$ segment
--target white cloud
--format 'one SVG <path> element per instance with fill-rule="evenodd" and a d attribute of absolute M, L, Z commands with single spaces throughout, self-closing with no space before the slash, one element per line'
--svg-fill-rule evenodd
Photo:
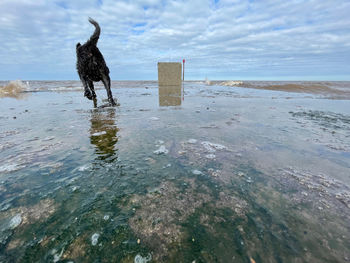
<path fill-rule="evenodd" d="M 112 79 L 156 79 L 156 65 L 158 60 L 173 60 L 180 61 L 185 57 L 187 62 L 187 76 L 192 79 L 208 77 L 213 78 L 262 78 L 297 77 L 301 79 L 311 76 L 334 78 L 338 76 L 350 75 L 350 67 L 348 62 L 350 58 L 350 19 L 347 13 L 350 8 L 350 2 L 345 0 L 273 1 L 226 0 L 214 1 L 195 0 L 191 1 L 172 1 L 150 0 L 124 1 L 100 0 L 78 1 L 58 0 L 54 2 L 39 0 L 1 0 L 0 7 L 2 14 L 0 21 L 0 38 L 2 42 L 0 49 L 0 79 L 11 79 L 16 77 L 38 79 L 52 78 L 63 79 L 77 79 L 75 68 L 75 43 L 87 41 L 94 29 L 86 19 L 90 16 L 98 21 L 102 29 L 99 46 L 111 71 Z"/>

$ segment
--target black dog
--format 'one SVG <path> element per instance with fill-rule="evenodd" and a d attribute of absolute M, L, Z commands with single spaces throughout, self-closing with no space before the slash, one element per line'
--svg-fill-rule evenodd
<path fill-rule="evenodd" d="M 93 81 L 102 81 L 106 89 L 108 97 L 109 103 L 114 106 L 116 105 L 113 99 L 110 84 L 109 69 L 106 64 L 102 54 L 96 46 L 99 38 L 101 29 L 99 25 L 96 21 L 89 17 L 89 22 L 95 26 L 95 30 L 93 34 L 87 42 L 82 45 L 78 42 L 76 46 L 77 60 L 76 66 L 80 78 L 83 84 L 85 90 L 84 95 L 90 100 L 94 100 L 94 104 L 96 107 L 96 95 L 94 89 Z"/>

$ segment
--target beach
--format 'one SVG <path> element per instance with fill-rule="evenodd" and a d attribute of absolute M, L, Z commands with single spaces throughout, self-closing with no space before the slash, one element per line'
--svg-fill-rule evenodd
<path fill-rule="evenodd" d="M 83 89 L 79 81 L 25 81 L 12 87 L 6 82 L 1 82 L 0 105 L 0 261 L 7 262 L 348 262 L 350 258 L 350 106 L 350 82 L 304 82 L 250 81 L 234 82 L 224 81 L 187 81 L 182 85 L 159 90 L 157 81 L 112 81 L 112 92 L 119 105 L 115 107 L 108 107 L 106 92 L 101 84 L 97 85 L 98 108 L 94 108 L 92 102 L 83 97 Z"/>

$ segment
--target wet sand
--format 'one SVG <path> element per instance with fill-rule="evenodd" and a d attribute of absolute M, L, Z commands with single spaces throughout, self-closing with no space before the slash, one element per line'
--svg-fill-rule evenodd
<path fill-rule="evenodd" d="M 209 83 L 212 85 L 214 84 L 235 87 L 249 88 L 256 89 L 278 91 L 298 93 L 305 93 L 322 95 L 327 98 L 334 99 L 350 99 L 350 82 L 318 82 L 314 81 L 304 82 L 300 81 L 298 82 L 258 81 L 216 81 Z"/>
<path fill-rule="evenodd" d="M 7 262 L 265 262 L 349 262 L 350 234 L 350 177 L 350 110 L 346 99 L 328 99 L 333 92 L 324 94 L 291 92 L 243 87 L 229 87 L 213 83 L 209 86 L 202 82 L 186 82 L 184 86 L 159 90 L 156 82 L 112 82 L 113 94 L 120 106 L 93 108 L 93 103 L 84 98 L 79 82 L 47 82 L 30 84 L 30 96 L 23 100 L 7 97 L 0 99 L 0 148 L 0 261 Z M 105 90 L 97 88 L 98 106 L 105 106 Z"/>

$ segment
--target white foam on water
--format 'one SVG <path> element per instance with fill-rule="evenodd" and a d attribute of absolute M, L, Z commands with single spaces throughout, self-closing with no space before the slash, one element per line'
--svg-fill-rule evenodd
<path fill-rule="evenodd" d="M 13 217 L 10 221 L 9 226 L 11 229 L 15 229 L 17 227 L 21 224 L 22 220 L 21 214 L 17 214 L 17 215 Z"/>
<path fill-rule="evenodd" d="M 223 82 L 219 85 L 226 86 L 238 86 L 243 85 L 243 82 L 241 81 L 227 81 Z"/>
<path fill-rule="evenodd" d="M 56 87 L 48 88 L 48 90 L 53 91 L 80 91 L 85 89 L 82 87 L 77 87 L 63 86 L 59 86 L 61 87 Z"/>
<path fill-rule="evenodd" d="M 212 143 L 207 141 L 204 141 L 201 143 L 206 150 L 211 153 L 217 152 L 215 151 L 217 150 L 223 150 L 227 149 L 226 146 L 219 144 Z"/>
<path fill-rule="evenodd" d="M 189 139 L 187 142 L 191 144 L 196 144 L 197 142 L 197 140 L 195 139 Z"/>
<path fill-rule="evenodd" d="M 19 170 L 25 167 L 25 166 L 14 163 L 12 164 L 7 164 L 0 166 L 0 173 L 3 172 L 11 172 Z"/>
<path fill-rule="evenodd" d="M 53 136 L 49 136 L 45 138 L 41 141 L 49 141 L 55 139 L 55 137 Z"/>
<path fill-rule="evenodd" d="M 53 262 L 55 263 L 59 261 L 63 254 L 64 250 L 63 248 L 60 253 L 59 255 L 58 253 L 54 254 Z"/>
<path fill-rule="evenodd" d="M 193 170 L 192 173 L 195 175 L 202 175 L 203 173 L 201 171 L 197 170 Z"/>
<path fill-rule="evenodd" d="M 91 238 L 91 243 L 93 246 L 97 245 L 99 237 L 100 237 L 100 234 L 96 233 L 94 233 Z"/>
<path fill-rule="evenodd" d="M 246 182 L 251 183 L 254 181 L 250 178 L 252 177 L 248 177 L 248 179 L 246 179 Z"/>
<path fill-rule="evenodd" d="M 61 162 L 54 163 L 56 162 L 47 162 L 45 163 L 37 163 L 41 169 L 46 168 L 50 168 L 57 169 L 63 166 L 65 164 Z"/>
<path fill-rule="evenodd" d="M 208 159 L 215 159 L 216 157 L 216 155 L 214 154 L 208 154 L 204 156 Z"/>
<path fill-rule="evenodd" d="M 11 204 L 9 203 L 5 203 L 3 202 L 0 206 L 0 212 L 3 211 L 5 211 L 11 207 Z"/>
<path fill-rule="evenodd" d="M 81 171 L 82 172 L 90 169 L 91 167 L 91 165 L 89 164 L 85 164 L 85 165 L 78 167 L 78 171 Z"/>
<path fill-rule="evenodd" d="M 158 155 L 163 154 L 167 154 L 169 151 L 164 147 L 166 146 L 162 145 L 158 148 L 160 149 L 155 150 L 154 153 Z"/>
<path fill-rule="evenodd" d="M 171 164 L 169 162 L 167 165 L 163 166 L 163 169 L 171 167 Z"/>
<path fill-rule="evenodd" d="M 108 215 L 106 215 L 102 218 L 106 221 L 109 220 L 110 216 Z"/>
<path fill-rule="evenodd" d="M 136 255 L 134 259 L 134 263 L 146 263 L 152 260 L 152 255 L 150 253 L 145 257 L 143 257 L 139 254 Z"/>
<path fill-rule="evenodd" d="M 159 145 L 164 144 L 164 141 L 162 140 L 157 140 L 156 143 L 157 144 Z"/>
<path fill-rule="evenodd" d="M 90 135 L 92 136 L 99 136 L 103 135 L 107 133 L 106 131 L 100 131 L 102 132 L 97 132 Z"/>
<path fill-rule="evenodd" d="M 151 117 L 150 120 L 157 121 L 160 119 L 157 117 Z"/>

